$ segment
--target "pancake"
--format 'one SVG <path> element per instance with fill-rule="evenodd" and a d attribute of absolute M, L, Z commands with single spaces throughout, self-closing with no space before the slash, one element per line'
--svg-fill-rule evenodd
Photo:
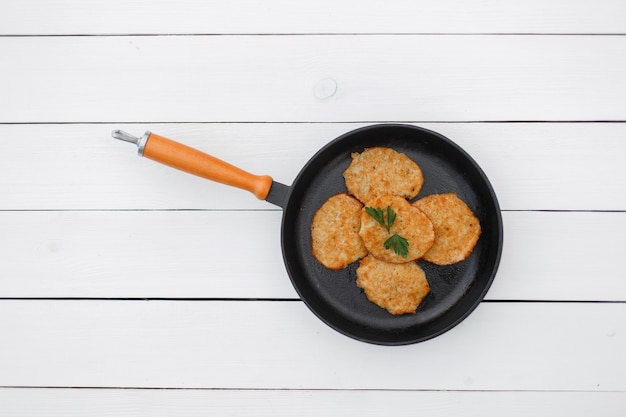
<path fill-rule="evenodd" d="M 424 272 L 415 262 L 400 264 L 393 264 L 381 261 L 370 255 L 361 260 L 356 272 L 357 276 L 356 285 L 363 289 L 369 301 L 374 303 L 395 315 L 404 314 L 414 314 L 418 306 L 430 291 L 429 285 Z"/>
<path fill-rule="evenodd" d="M 351 163 L 343 174 L 348 192 L 365 204 L 372 199 L 386 195 L 397 195 L 409 199 L 416 197 L 421 190 L 424 180 L 420 167 L 406 155 L 389 148 L 375 147 L 366 149 L 361 153 L 353 153 Z"/>
<path fill-rule="evenodd" d="M 424 254 L 423 259 L 438 265 L 449 265 L 462 261 L 470 255 L 479 239 L 481 232 L 480 222 L 469 207 L 453 193 L 437 194 L 424 197 L 412 204 L 423 211 L 430 219 L 435 229 L 435 240 L 433 246 Z"/>
<path fill-rule="evenodd" d="M 359 234 L 368 251 L 375 257 L 383 261 L 394 263 L 406 263 L 420 258 L 430 249 L 433 244 L 435 237 L 433 225 L 427 216 L 403 198 L 396 196 L 383 196 L 369 201 L 366 206 L 374 209 L 379 208 L 386 212 L 388 205 L 397 216 L 389 231 L 362 208 Z M 394 233 L 408 240 L 408 253 L 406 257 L 395 252 L 393 248 L 385 249 L 385 243 Z"/>
<path fill-rule="evenodd" d="M 330 197 L 317 211 L 314 215 L 311 226 L 312 248 L 313 255 L 324 266 L 333 270 L 339 270 L 367 255 L 367 250 L 359 236 L 360 220 L 362 205 L 357 199 L 343 193 Z"/>

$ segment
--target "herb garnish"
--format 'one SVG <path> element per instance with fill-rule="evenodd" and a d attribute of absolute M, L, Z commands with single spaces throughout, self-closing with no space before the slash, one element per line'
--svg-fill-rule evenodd
<path fill-rule="evenodd" d="M 409 244 L 408 240 L 401 236 L 396 233 L 387 239 L 384 243 L 385 248 L 388 249 L 393 248 L 395 253 L 400 255 L 405 259 L 408 255 L 408 248 Z"/>
<path fill-rule="evenodd" d="M 371 216 L 379 223 L 384 226 L 388 233 L 390 229 L 394 222 L 395 222 L 396 216 L 395 212 L 392 210 L 390 206 L 387 206 L 386 212 L 387 216 L 385 218 L 385 212 L 381 208 L 377 208 L 365 207 L 365 211 Z"/>
<path fill-rule="evenodd" d="M 390 206 L 387 206 L 386 210 L 379 208 L 364 207 L 366 212 L 386 229 L 389 234 L 390 230 L 396 219 L 396 214 Z M 393 248 L 394 252 L 405 258 L 408 256 L 408 248 L 409 244 L 408 240 L 396 233 L 395 233 L 384 242 L 385 249 Z"/>

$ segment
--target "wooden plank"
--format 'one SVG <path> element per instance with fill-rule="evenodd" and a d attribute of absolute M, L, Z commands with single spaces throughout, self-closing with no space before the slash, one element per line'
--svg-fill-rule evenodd
<path fill-rule="evenodd" d="M 383 347 L 355 341 L 332 330 L 316 318 L 299 302 L 266 302 L 64 301 L 21 301 L 2 300 L 0 304 L 0 333 L 4 336 L 0 348 L 0 386 L 45 387 L 154 387 L 223 389 L 386 389 L 437 390 L 626 391 L 626 362 L 622 360 L 626 345 L 626 303 L 482 303 L 460 326 L 430 341 L 402 347 Z"/>
<path fill-rule="evenodd" d="M 2 234 L 0 248 L 5 261 L 0 263 L 1 295 L 7 297 L 93 297 L 242 298 L 297 298 L 283 265 L 280 247 L 280 227 L 281 213 L 277 211 L 245 212 L 202 211 L 182 212 L 130 212 L 0 212 Z"/>
<path fill-rule="evenodd" d="M 86 212 L 62 211 L 58 212 L 0 212 L 0 250 L 3 260 L 0 264 L 0 297 L 51 298 L 58 297 L 137 298 L 297 298 L 283 264 L 280 246 L 280 229 L 281 213 L 277 211 L 208 211 Z M 626 282 L 613 261 L 626 253 L 626 213 L 585 213 L 503 212 L 505 239 L 501 265 L 487 300 L 555 300 L 626 301 Z"/>
<path fill-rule="evenodd" d="M 296 33 L 512 33 L 625 33 L 626 7 L 618 0 L 601 0 L 591 3 L 580 0 L 572 1 L 549 1 L 533 0 L 524 2 L 487 0 L 478 1 L 436 0 L 411 1 L 391 0 L 383 3 L 373 0 L 335 2 L 331 0 L 305 1 L 295 3 L 284 0 L 269 0 L 262 3 L 248 0 L 234 0 L 217 4 L 198 0 L 120 1 L 91 0 L 89 4 L 76 0 L 26 0 L 7 4 L 0 8 L 0 34 L 18 35 L 45 34 L 183 34 L 249 33 L 253 34 Z"/>
<path fill-rule="evenodd" d="M 606 417 L 621 417 L 626 404 L 626 392 L 500 392 L 401 391 L 273 390 L 202 390 L 64 389 L 0 388 L 0 402 L 4 411 L 14 417 L 29 417 L 35 415 L 41 417 L 72 417 L 77 416 L 108 417 L 114 415 L 141 417 L 203 416 L 222 414 L 227 411 L 229 416 L 237 417 L 252 416 L 294 417 L 299 416 L 333 416 L 377 417 L 388 414 L 407 416 L 419 409 L 420 414 L 437 417 L 454 415 L 492 417 L 553 416 L 586 417 L 590 415 Z"/>
<path fill-rule="evenodd" d="M 252 194 L 194 177 L 137 157 L 133 145 L 113 140 L 110 136 L 111 129 L 122 128 L 139 136 L 147 129 L 175 139 L 217 156 L 256 174 L 270 174 L 278 181 L 291 184 L 304 164 L 329 141 L 364 124 L 273 124 L 156 124 L 147 123 L 135 125 L 112 124 L 40 125 L 0 125 L 0 210 L 95 209 L 275 209 L 270 204 L 257 200 Z M 460 145 L 477 161 L 492 182 L 502 209 L 509 210 L 626 210 L 626 193 L 616 192 L 626 185 L 626 166 L 622 160 L 626 147 L 626 123 L 417 123 L 422 126 L 442 133 Z"/>
<path fill-rule="evenodd" d="M 620 241 L 619 236 L 626 233 L 625 213 L 524 213 L 508 212 L 503 214 L 504 224 L 504 244 L 502 262 L 496 279 L 488 295 L 489 299 L 554 300 L 604 300 L 625 301 L 623 273 L 616 266 L 615 260 L 621 258 L 621 254 L 626 253 L 626 243 Z M 618 235 L 617 239 L 610 238 L 609 235 Z"/>
<path fill-rule="evenodd" d="M 0 53 L 3 57 L 0 110 L 0 123 L 64 122 L 183 122 L 362 121 L 481 121 L 570 120 L 585 121 L 626 119 L 626 84 L 622 81 L 626 68 L 626 37 L 618 36 L 382 36 L 213 36 L 115 37 L 0 37 Z M 14 81 L 28 79 L 28 83 Z"/>

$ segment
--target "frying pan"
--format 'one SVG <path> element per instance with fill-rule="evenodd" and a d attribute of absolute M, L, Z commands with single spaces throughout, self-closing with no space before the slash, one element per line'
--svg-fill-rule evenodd
<path fill-rule="evenodd" d="M 257 197 L 282 208 L 281 240 L 284 263 L 293 286 L 307 307 L 325 323 L 342 334 L 364 342 L 385 345 L 399 345 L 421 342 L 439 335 L 454 327 L 469 315 L 482 300 L 495 277 L 502 251 L 503 231 L 501 215 L 496 196 L 488 179 L 476 162 L 455 143 L 438 133 L 416 126 L 400 124 L 378 124 L 350 131 L 328 143 L 307 162 L 290 186 L 273 181 L 271 177 L 253 175 L 207 154 L 149 132 L 138 138 L 116 129 L 112 137 L 137 144 L 140 155 L 202 177 L 250 191 Z M 447 266 L 439 266 L 423 261 L 417 261 L 425 272 L 431 291 L 418 308 L 415 314 L 393 315 L 369 301 L 361 289 L 355 284 L 358 261 L 339 271 L 326 270 L 312 255 L 310 226 L 315 212 L 332 195 L 346 191 L 343 173 L 351 161 L 351 154 L 375 146 L 390 147 L 407 155 L 420 165 L 424 175 L 424 185 L 417 199 L 429 194 L 454 192 L 472 209 L 481 222 L 482 234 L 472 254 L 462 262 Z"/>

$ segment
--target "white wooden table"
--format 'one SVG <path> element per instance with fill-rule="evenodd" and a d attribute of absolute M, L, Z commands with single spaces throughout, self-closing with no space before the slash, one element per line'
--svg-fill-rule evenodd
<path fill-rule="evenodd" d="M 131 416 L 464 415 L 623 416 L 626 411 L 626 50 L 626 2 L 620 0 L 348 1 L 148 1 L 8 0 L 0 3 L 0 416 Z M 502 209 L 505 238 L 501 266 L 487 297 L 462 324 L 434 339 L 409 346 L 387 347 L 359 342 L 335 332 L 317 319 L 295 295 L 280 254 L 280 211 L 245 192 L 196 178 L 138 158 L 130 146 L 110 139 L 111 130 L 120 128 L 139 135 L 148 129 L 203 150 L 251 171 L 290 184 L 305 162 L 327 142 L 356 127 L 388 122 L 410 123 L 438 131 L 459 144 L 481 165 L 493 184 Z"/>

